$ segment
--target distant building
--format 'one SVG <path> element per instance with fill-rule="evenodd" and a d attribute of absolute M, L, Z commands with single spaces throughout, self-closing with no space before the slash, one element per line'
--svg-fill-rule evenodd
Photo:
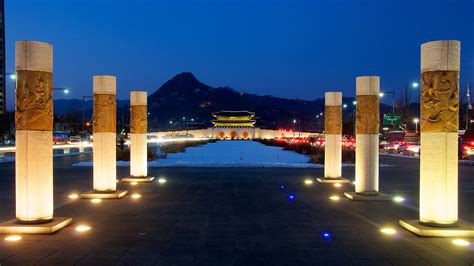
<path fill-rule="evenodd" d="M 216 127 L 251 127 L 251 128 L 255 127 L 256 120 L 254 120 L 255 113 L 247 111 L 220 111 L 212 114 L 215 119 L 210 122 Z"/>
<path fill-rule="evenodd" d="M 3 121 L 5 113 L 6 113 L 6 77 L 5 54 L 5 31 L 4 8 L 4 0 L 0 0 L 0 9 L 1 7 L 0 14 L 0 69 L 0 119 Z"/>

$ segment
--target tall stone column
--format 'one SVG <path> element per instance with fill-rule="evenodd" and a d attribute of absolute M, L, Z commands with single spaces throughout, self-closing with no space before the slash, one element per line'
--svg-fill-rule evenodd
<path fill-rule="evenodd" d="M 112 76 L 99 75 L 93 77 L 93 169 L 93 191 L 81 194 L 82 198 L 120 198 L 126 195 L 127 191 L 116 191 L 116 185 L 117 181 L 116 176 L 116 77 Z"/>
<path fill-rule="evenodd" d="M 130 176 L 121 180 L 124 182 L 150 182 L 154 180 L 154 177 L 147 176 L 147 120 L 148 116 L 147 107 L 147 93 L 143 91 L 132 91 L 130 94 L 130 104 L 131 108 L 130 123 Z"/>
<path fill-rule="evenodd" d="M 425 43 L 421 45 L 421 81 L 420 110 L 421 116 L 420 127 L 421 131 L 420 162 L 420 215 L 419 220 L 399 221 L 403 227 L 420 235 L 431 236 L 474 236 L 473 227 L 462 223 L 458 223 L 458 140 L 459 118 L 459 85 L 460 63 L 460 41 L 445 40 Z"/>
<path fill-rule="evenodd" d="M 379 106 L 380 78 L 377 76 L 362 76 L 356 78 L 356 149 L 355 192 L 345 193 L 345 196 L 353 200 L 379 201 L 384 200 L 389 200 L 389 198 L 379 193 L 379 137 L 380 115 Z"/>
<path fill-rule="evenodd" d="M 17 79 L 16 84 L 16 111 L 15 115 L 16 137 L 16 158 L 15 162 L 16 180 L 16 219 L 0 224 L 0 233 L 51 233 L 71 223 L 72 218 L 53 218 L 54 205 L 53 200 L 53 138 L 52 134 L 53 126 L 53 108 L 52 45 L 47 43 L 32 41 L 21 41 L 16 43 L 15 62 Z"/>
<path fill-rule="evenodd" d="M 322 183 L 349 183 L 349 180 L 341 178 L 342 154 L 342 92 L 325 92 L 325 149 L 324 170 L 324 178 L 318 178 L 317 180 Z"/>

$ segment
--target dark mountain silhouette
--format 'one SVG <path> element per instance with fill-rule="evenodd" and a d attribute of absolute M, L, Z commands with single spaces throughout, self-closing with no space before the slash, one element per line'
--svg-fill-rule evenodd
<path fill-rule="evenodd" d="M 235 90 L 229 87 L 212 87 L 200 82 L 191 72 L 183 72 L 173 77 L 148 97 L 149 126 L 150 130 L 173 130 L 189 128 L 203 128 L 211 126 L 212 113 L 223 110 L 247 110 L 256 113 L 257 127 L 272 129 L 283 128 L 287 129 L 316 131 L 324 128 L 324 121 L 321 115 L 318 119 L 317 115 L 324 111 L 324 98 L 312 100 L 290 99 L 279 98 L 268 95 L 262 96 Z M 65 100 L 55 100 L 54 110 L 56 114 L 62 115 L 67 113 L 82 117 L 82 100 L 77 99 Z M 129 100 L 118 100 L 117 105 L 117 115 L 118 123 L 128 124 L 129 118 Z M 343 102 L 348 106 L 344 111 L 344 121 L 352 125 L 354 106 L 352 105 L 353 97 L 344 97 Z M 84 105 L 86 121 L 90 120 L 92 112 L 92 101 L 86 101 Z M 391 111 L 390 107 L 382 104 L 381 113 Z"/>
<path fill-rule="evenodd" d="M 200 82 L 192 73 L 185 72 L 175 76 L 164 84 L 156 91 L 149 96 L 148 101 L 150 116 L 150 126 L 162 129 L 170 128 L 170 121 L 177 122 L 182 121 L 184 116 L 188 120 L 192 119 L 201 122 L 203 127 L 210 125 L 209 121 L 212 117 L 210 113 L 222 110 L 248 110 L 256 113 L 257 121 L 257 126 L 265 128 L 292 128 L 296 129 L 300 128 L 309 130 L 319 128 L 323 125 L 322 117 L 316 119 L 316 115 L 324 111 L 324 99 L 317 99 L 312 101 L 296 99 L 287 99 L 274 97 L 269 95 L 261 96 L 244 92 L 240 92 L 228 87 L 220 87 L 214 88 Z M 344 102 L 352 103 L 353 98 L 344 98 Z M 298 123 L 292 123 L 295 118 Z M 187 122 L 188 126 L 193 123 Z"/>

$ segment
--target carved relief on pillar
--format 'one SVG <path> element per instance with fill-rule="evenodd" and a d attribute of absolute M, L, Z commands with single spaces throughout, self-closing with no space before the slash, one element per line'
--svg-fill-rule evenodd
<path fill-rule="evenodd" d="M 27 130 L 50 131 L 53 129 L 53 86 L 52 73 L 40 71 L 30 71 L 21 70 L 17 71 L 16 94 L 16 101 L 15 124 L 17 130 Z"/>
<path fill-rule="evenodd" d="M 147 106 L 145 105 L 131 105 L 131 110 L 130 133 L 147 133 Z"/>
<path fill-rule="evenodd" d="M 336 134 L 341 135 L 342 133 L 342 107 L 340 106 L 325 106 L 325 134 Z"/>
<path fill-rule="evenodd" d="M 421 106 L 421 116 L 420 127 L 422 132 L 457 132 L 459 128 L 459 90 L 458 86 L 459 80 L 459 71 L 430 71 L 422 73 Z"/>
<path fill-rule="evenodd" d="M 93 133 L 108 132 L 116 132 L 116 95 L 108 94 L 94 94 L 93 120 Z"/>
<path fill-rule="evenodd" d="M 357 103 L 356 108 L 356 134 L 378 134 L 379 132 L 380 121 L 379 100 L 379 95 L 357 95 L 356 98 Z"/>

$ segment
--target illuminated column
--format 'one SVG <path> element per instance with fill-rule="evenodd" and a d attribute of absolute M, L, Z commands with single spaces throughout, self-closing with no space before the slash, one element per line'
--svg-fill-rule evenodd
<path fill-rule="evenodd" d="M 125 182 L 151 182 L 155 177 L 147 177 L 147 119 L 148 115 L 147 108 L 147 93 L 142 91 L 132 91 L 130 94 L 130 104 L 131 108 L 130 123 L 130 176 L 121 180 Z"/>
<path fill-rule="evenodd" d="M 422 44 L 421 49 L 421 83 L 420 108 L 421 118 L 420 125 L 421 133 L 420 174 L 420 221 L 399 221 L 402 226 L 420 235 L 433 236 L 474 236 L 473 228 L 458 222 L 458 140 L 459 118 L 459 88 L 460 56 L 460 41 L 435 41 Z"/>
<path fill-rule="evenodd" d="M 117 191 L 116 188 L 116 101 L 116 77 L 112 76 L 99 75 L 93 77 L 93 168 L 93 191 L 80 195 L 84 198 L 119 198 L 125 195 L 127 191 Z"/>
<path fill-rule="evenodd" d="M 51 233 L 71 223 L 72 218 L 61 218 L 53 217 L 54 206 L 53 201 L 53 149 L 52 145 L 53 111 L 52 45 L 47 43 L 31 41 L 21 41 L 16 43 L 15 59 L 17 81 L 16 82 L 16 111 L 15 115 L 16 137 L 16 158 L 15 162 L 16 180 L 16 219 L 0 224 L 0 233 Z"/>
<path fill-rule="evenodd" d="M 377 76 L 362 76 L 356 78 L 356 147 L 355 186 L 355 193 L 345 193 L 345 196 L 353 200 L 360 200 L 375 201 L 388 200 L 388 197 L 378 193 L 379 189 L 379 135 L 380 117 L 379 106 L 380 78 Z"/>
<path fill-rule="evenodd" d="M 342 92 L 326 92 L 325 95 L 325 143 L 324 178 L 318 178 L 317 180 L 322 183 L 348 183 L 349 180 L 341 178 L 342 150 Z"/>

